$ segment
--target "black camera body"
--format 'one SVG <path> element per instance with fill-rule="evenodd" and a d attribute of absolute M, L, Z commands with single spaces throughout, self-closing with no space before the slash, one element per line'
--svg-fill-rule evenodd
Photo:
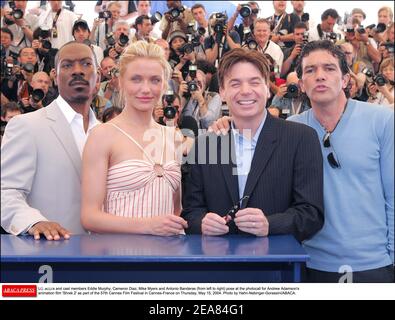
<path fill-rule="evenodd" d="M 168 11 L 168 13 L 169 13 L 172 20 L 175 20 L 180 17 L 181 13 L 183 13 L 185 10 L 186 9 L 182 6 L 181 6 L 177 8 L 174 8 Z"/>
<path fill-rule="evenodd" d="M 215 16 L 215 23 L 213 28 L 215 33 L 219 34 L 223 34 L 225 26 L 227 22 L 228 18 L 226 14 L 227 13 L 216 13 Z"/>
<path fill-rule="evenodd" d="M 118 78 L 120 74 L 120 72 L 118 68 L 115 67 L 111 69 L 108 73 L 108 75 L 112 78 Z"/>
<path fill-rule="evenodd" d="M 364 68 L 361 72 L 369 79 L 373 79 L 374 76 L 374 72 L 368 68 Z"/>
<path fill-rule="evenodd" d="M 295 83 L 290 83 L 287 87 L 287 91 L 285 95 L 283 96 L 286 98 L 291 98 L 289 99 L 296 98 L 299 94 L 299 88 L 297 84 Z"/>
<path fill-rule="evenodd" d="M 17 9 L 14 1 L 9 1 L 9 7 L 10 7 L 12 11 L 11 10 L 10 14 L 13 18 L 17 20 L 23 18 L 24 13 L 23 12 L 21 9 Z M 10 20 L 6 18 L 4 18 L 4 23 L 7 25 L 12 25 L 16 22 Z"/>
<path fill-rule="evenodd" d="M 126 34 L 122 33 L 121 34 L 119 38 L 118 43 L 121 47 L 125 47 L 129 42 L 129 38 Z"/>
<path fill-rule="evenodd" d="M 252 15 L 253 14 L 257 14 L 259 13 L 259 9 L 252 9 L 250 4 L 246 3 L 248 4 L 243 4 L 241 5 L 240 14 L 243 18 L 246 18 Z"/>
<path fill-rule="evenodd" d="M 301 17 L 301 21 L 304 22 L 309 22 L 310 18 L 309 13 L 303 13 Z"/>
<path fill-rule="evenodd" d="M 326 40 L 329 40 L 333 42 L 334 43 L 335 43 L 339 40 L 341 39 L 341 35 L 337 33 L 333 32 L 329 32 L 331 33 L 327 33 L 326 38 Z"/>
<path fill-rule="evenodd" d="M 195 65 L 190 65 L 189 68 L 189 76 L 190 76 L 192 80 L 188 82 L 187 83 L 188 89 L 188 93 L 194 92 L 198 90 L 199 88 L 197 81 L 195 80 L 197 75 L 197 66 Z"/>
<path fill-rule="evenodd" d="M 106 40 L 109 47 L 114 47 L 116 43 L 116 41 L 114 37 L 114 34 L 111 32 L 106 35 Z"/>
<path fill-rule="evenodd" d="M 31 97 L 34 102 L 34 103 L 38 103 L 44 99 L 45 95 L 44 91 L 41 89 L 37 88 L 32 91 Z"/>
<path fill-rule="evenodd" d="M 381 87 L 385 86 L 388 82 L 387 78 L 383 75 L 382 74 L 378 74 L 374 76 L 372 80 L 373 80 L 374 83 Z"/>
<path fill-rule="evenodd" d="M 175 100 L 175 96 L 173 91 L 172 90 L 168 90 L 165 94 L 164 97 L 164 101 L 166 104 L 164 108 L 163 107 L 164 116 L 165 118 L 170 120 L 174 119 L 177 113 L 177 109 L 173 106 L 173 104 Z"/>
<path fill-rule="evenodd" d="M 102 19 L 108 19 L 112 18 L 112 13 L 109 11 L 101 11 L 103 12 L 99 12 L 99 18 Z"/>

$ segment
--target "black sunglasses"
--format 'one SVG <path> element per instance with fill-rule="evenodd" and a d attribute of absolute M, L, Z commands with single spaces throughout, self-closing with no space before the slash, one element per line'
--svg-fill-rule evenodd
<path fill-rule="evenodd" d="M 332 133 L 328 132 L 324 135 L 323 142 L 323 144 L 325 148 L 330 148 L 333 150 L 328 154 L 327 159 L 331 167 L 337 169 L 335 168 L 340 168 L 340 164 L 338 160 L 336 158 L 334 150 L 332 146 L 331 147 L 330 138 L 331 134 Z"/>

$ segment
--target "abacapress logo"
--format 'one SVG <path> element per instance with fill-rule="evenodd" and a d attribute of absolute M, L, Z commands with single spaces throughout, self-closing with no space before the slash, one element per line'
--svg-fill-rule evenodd
<path fill-rule="evenodd" d="M 5 297 L 37 297 L 37 286 L 35 285 L 2 285 L 2 296 Z"/>

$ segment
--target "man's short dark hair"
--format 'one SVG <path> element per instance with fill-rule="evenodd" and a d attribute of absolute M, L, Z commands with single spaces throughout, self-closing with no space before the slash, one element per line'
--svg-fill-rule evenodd
<path fill-rule="evenodd" d="M 137 6 L 142 0 L 137 0 L 136 2 Z M 151 6 L 151 1 L 150 0 L 146 0 L 148 1 L 150 6 Z"/>
<path fill-rule="evenodd" d="M 99 66 L 99 65 L 97 61 L 96 55 L 94 51 L 91 47 L 84 43 L 80 43 L 74 40 L 74 41 L 67 42 L 67 43 L 60 47 L 55 56 L 54 63 L 55 70 L 57 70 L 57 68 L 59 61 L 59 57 L 60 53 L 63 48 L 72 44 L 77 44 L 86 45 L 89 49 L 90 47 L 92 54 L 93 52 L 94 61 L 97 69 Z"/>
<path fill-rule="evenodd" d="M 302 64 L 304 57 L 308 56 L 312 52 L 321 50 L 326 51 L 336 58 L 338 59 L 339 65 L 341 71 L 343 76 L 350 73 L 350 70 L 347 63 L 345 54 L 339 46 L 335 45 L 332 41 L 328 40 L 321 40 L 317 41 L 313 41 L 306 44 L 301 52 L 297 61 L 297 65 L 296 70 L 298 78 L 302 80 L 303 72 L 303 66 Z M 349 94 L 348 89 L 344 89 L 346 96 L 350 95 Z"/>
<path fill-rule="evenodd" d="M 141 15 L 137 17 L 135 21 L 135 25 L 137 28 L 137 25 L 142 25 L 144 20 L 150 20 L 150 17 L 147 15 Z"/>
<path fill-rule="evenodd" d="M 206 10 L 203 4 L 198 3 L 194 4 L 191 8 L 191 12 L 193 12 L 193 10 L 200 8 L 202 8 L 206 13 Z"/>
<path fill-rule="evenodd" d="M 297 22 L 294 27 L 294 29 L 306 29 L 307 31 L 307 27 L 305 23 L 303 22 Z"/>
<path fill-rule="evenodd" d="M 19 106 L 16 102 L 12 101 L 6 103 L 1 106 L 1 117 L 5 118 L 7 113 L 7 112 L 18 111 L 22 112 Z"/>
<path fill-rule="evenodd" d="M 339 16 L 338 12 L 334 9 L 328 9 L 326 10 L 325 10 L 321 16 L 321 21 L 327 20 L 328 17 L 333 17 L 331 18 L 338 19 L 339 17 Z"/>
<path fill-rule="evenodd" d="M 197 69 L 200 70 L 206 74 L 209 73 L 211 74 L 215 74 L 217 70 L 214 64 L 211 63 L 206 60 L 204 60 L 200 59 L 196 61 Z"/>
<path fill-rule="evenodd" d="M 250 63 L 256 67 L 259 71 L 267 84 L 269 81 L 270 68 L 269 63 L 266 57 L 259 52 L 255 50 L 250 50 L 243 48 L 236 48 L 226 53 L 223 57 L 220 63 L 218 70 L 218 78 L 220 87 L 224 89 L 224 81 L 225 75 L 229 73 L 230 69 L 235 65 L 242 62 Z"/>
<path fill-rule="evenodd" d="M 11 39 L 12 42 L 14 40 L 14 38 L 13 34 L 11 30 L 5 27 L 2 27 L 1 29 L 1 33 L 6 33 L 10 35 Z"/>

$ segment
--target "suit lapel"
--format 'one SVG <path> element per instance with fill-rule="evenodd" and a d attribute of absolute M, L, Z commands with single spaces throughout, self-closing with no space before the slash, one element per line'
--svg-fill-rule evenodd
<path fill-rule="evenodd" d="M 254 154 L 251 165 L 251 168 L 247 178 L 247 180 L 243 196 L 248 195 L 250 196 L 256 185 L 256 184 L 272 155 L 272 154 L 276 147 L 279 139 L 278 127 L 275 121 L 270 114 L 268 114 L 265 122 L 257 142 L 256 148 Z"/>
<path fill-rule="evenodd" d="M 69 124 L 66 119 L 55 100 L 52 104 L 46 107 L 47 117 L 50 121 L 50 126 L 55 135 L 66 152 L 74 167 L 79 177 L 81 172 L 81 157 Z"/>
<path fill-rule="evenodd" d="M 239 200 L 238 180 L 237 173 L 237 167 L 235 163 L 233 163 L 233 159 L 236 159 L 235 156 L 234 138 L 232 133 L 230 131 L 228 135 L 219 137 L 219 145 L 217 159 L 219 158 L 220 164 L 227 188 L 234 204 Z M 230 159 L 225 159 L 230 156 L 228 155 L 232 155 Z"/>

